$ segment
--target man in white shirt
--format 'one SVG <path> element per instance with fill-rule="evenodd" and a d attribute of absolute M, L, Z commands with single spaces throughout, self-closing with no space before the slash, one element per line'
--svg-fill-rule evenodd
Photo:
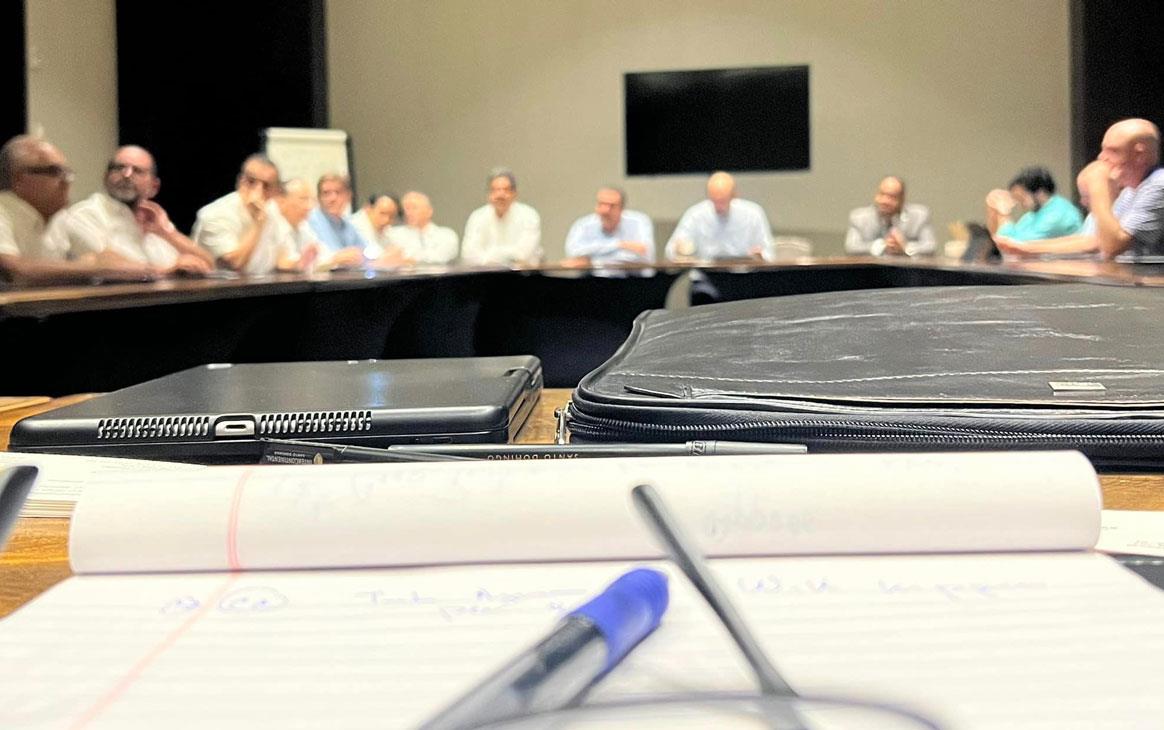
<path fill-rule="evenodd" d="M 665 249 L 667 258 L 675 260 L 706 260 L 752 258 L 767 260 L 774 260 L 774 247 L 769 222 L 762 208 L 756 203 L 736 198 L 735 180 L 727 172 L 716 172 L 710 176 L 707 185 L 707 199 L 690 207 L 681 218 Z"/>
<path fill-rule="evenodd" d="M 650 264 L 656 260 L 652 223 L 649 217 L 639 211 L 625 210 L 625 194 L 621 189 L 609 186 L 597 190 L 595 212 L 580 218 L 573 224 L 567 235 L 564 252 L 570 258 L 562 262 L 567 265 L 593 266 L 611 263 L 618 264 Z"/>
<path fill-rule="evenodd" d="M 277 269 L 279 249 L 276 227 L 269 217 L 269 203 L 280 190 L 279 173 L 275 164 L 263 154 L 253 154 L 244 161 L 237 179 L 235 191 L 208 204 L 197 212 L 192 238 L 210 252 L 219 266 L 246 274 L 267 274 Z"/>
<path fill-rule="evenodd" d="M 496 169 L 490 173 L 488 180 L 489 203 L 472 212 L 466 223 L 461 255 L 464 263 L 472 265 L 513 265 L 536 266 L 542 258 L 540 216 L 533 207 L 517 201 L 517 186 L 514 174 L 506 169 Z"/>
<path fill-rule="evenodd" d="M 108 250 L 134 261 L 152 266 L 163 272 L 180 272 L 190 274 L 206 274 L 214 268 L 213 258 L 174 226 L 165 210 L 153 200 L 161 187 L 154 159 L 149 152 L 139 146 L 125 146 L 118 149 L 108 164 L 104 182 L 105 189 L 74 205 L 54 218 L 47 233 L 55 248 L 70 251 L 70 259 Z"/>
<path fill-rule="evenodd" d="M 449 228 L 438 226 L 432 223 L 433 209 L 429 198 L 421 192 L 411 191 L 403 195 L 402 202 L 405 225 L 392 227 L 389 232 L 391 248 L 399 248 L 399 258 L 405 263 L 447 264 L 457 257 L 458 243 L 456 232 Z"/>
<path fill-rule="evenodd" d="M 69 250 L 45 236 L 47 222 L 67 205 L 73 174 L 60 150 L 43 138 L 22 135 L 11 139 L 0 148 L 0 273 L 22 283 L 82 282 L 100 279 L 142 280 L 155 278 L 157 272 L 150 266 L 129 260 L 111 251 L 88 253 L 74 260 L 67 260 Z"/>
<path fill-rule="evenodd" d="M 321 246 L 314 231 L 307 221 L 315 203 L 311 186 L 302 178 L 294 178 L 283 183 L 280 195 L 275 198 L 275 209 L 269 213 L 275 225 L 278 255 L 276 269 L 280 271 L 311 271 L 315 266 L 320 254 Z"/>
<path fill-rule="evenodd" d="M 395 224 L 399 211 L 399 205 L 394 197 L 386 193 L 375 193 L 369 197 L 367 203 L 350 218 L 350 222 L 366 243 L 365 253 L 368 259 L 376 259 L 383 255 L 390 246 L 389 237 L 390 228 Z"/>

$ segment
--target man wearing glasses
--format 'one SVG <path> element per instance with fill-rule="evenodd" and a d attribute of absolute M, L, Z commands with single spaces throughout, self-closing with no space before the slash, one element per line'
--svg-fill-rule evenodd
<path fill-rule="evenodd" d="M 253 154 L 244 161 L 237 179 L 235 191 L 208 204 L 197 212 L 192 238 L 211 253 L 219 266 L 247 274 L 266 274 L 276 270 L 279 258 L 279 237 L 271 215 L 272 200 L 280 190 L 279 172 L 273 161 L 261 154 Z"/>
<path fill-rule="evenodd" d="M 82 282 L 97 279 L 139 280 L 155 278 L 156 272 L 151 266 L 129 260 L 111 251 L 88 252 L 73 260 L 68 260 L 69 250 L 45 235 L 48 220 L 67 205 L 73 174 L 60 150 L 46 140 L 31 136 L 17 136 L 0 147 L 0 272 L 22 283 Z"/>
<path fill-rule="evenodd" d="M 125 146 L 118 149 L 108 165 L 104 183 L 105 191 L 96 193 L 57 216 L 49 227 L 48 236 L 53 246 L 80 255 L 110 250 L 130 260 L 150 265 L 165 273 L 178 272 L 193 274 L 206 274 L 214 268 L 213 257 L 176 229 L 163 208 L 153 201 L 160 187 L 154 159 L 148 151 L 138 146 Z"/>

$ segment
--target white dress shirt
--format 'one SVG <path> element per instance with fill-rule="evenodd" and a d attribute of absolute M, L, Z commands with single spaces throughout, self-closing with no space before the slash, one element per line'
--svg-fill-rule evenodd
<path fill-rule="evenodd" d="M 45 234 L 46 230 L 45 222 L 38 211 L 14 193 L 7 190 L 0 192 L 0 254 L 18 256 L 32 260 L 64 260 L 67 255 L 67 248 L 61 249 L 54 241 L 49 241 Z"/>
<path fill-rule="evenodd" d="M 275 235 L 277 242 L 277 253 L 276 266 L 281 258 L 291 261 L 298 261 L 305 248 L 311 244 L 319 245 L 318 238 L 306 218 L 295 227 L 283 216 L 277 205 L 275 210 L 269 213 L 275 225 Z M 324 252 L 321 248 L 318 255 L 325 256 Z"/>
<path fill-rule="evenodd" d="M 537 264 L 542 257 L 540 217 L 535 208 L 515 200 L 511 205 L 505 216 L 499 218 L 492 206 L 488 204 L 474 211 L 469 217 L 466 224 L 461 254 L 462 260 L 470 265 L 509 264 L 516 263 Z"/>
<path fill-rule="evenodd" d="M 242 235 L 253 222 L 238 192 L 233 192 L 208 204 L 198 211 L 191 238 L 212 253 L 216 261 L 222 256 L 235 250 Z M 276 270 L 281 248 L 277 231 L 276 218 L 279 214 L 275 203 L 271 200 L 268 204 L 268 217 L 252 255 L 241 271 L 246 274 L 266 274 Z"/>
<path fill-rule="evenodd" d="M 365 252 L 365 258 L 374 259 L 382 255 L 391 244 L 389 235 L 390 227 L 386 226 L 377 232 L 368 215 L 366 209 L 362 208 L 348 219 L 349 221 L 366 243 Z"/>
<path fill-rule="evenodd" d="M 72 206 L 53 218 L 46 234 L 54 247 L 67 251 L 70 259 L 107 250 L 131 260 L 161 268 L 173 267 L 180 253 L 160 236 L 144 232 L 136 219 L 130 206 L 115 199 L 104 192 L 96 192 L 88 198 Z"/>
<path fill-rule="evenodd" d="M 418 263 L 434 264 L 449 263 L 458 256 L 458 240 L 456 232 L 449 228 L 436 225 L 430 222 L 422 230 L 407 225 L 391 227 L 389 231 L 389 244 L 400 249 L 404 257 Z"/>
<path fill-rule="evenodd" d="M 732 199 L 726 216 L 718 216 L 711 200 L 704 200 L 690 207 L 681 218 L 665 249 L 667 257 L 690 256 L 703 260 L 748 258 L 753 247 L 761 247 L 764 259 L 772 261 L 775 257 L 770 225 L 762 207 L 753 202 L 741 199 Z M 691 252 L 679 250 L 681 241 L 687 241 L 692 247 Z"/>

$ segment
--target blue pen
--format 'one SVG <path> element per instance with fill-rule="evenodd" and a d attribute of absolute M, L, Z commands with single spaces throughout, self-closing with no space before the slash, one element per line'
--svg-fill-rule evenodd
<path fill-rule="evenodd" d="M 630 571 L 620 577 L 598 596 L 570 613 L 548 636 L 458 699 L 422 727 L 430 730 L 474 727 L 486 723 L 569 706 L 581 698 L 594 682 L 615 666 L 630 650 L 657 627 L 668 604 L 667 576 L 658 571 L 644 568 Z"/>

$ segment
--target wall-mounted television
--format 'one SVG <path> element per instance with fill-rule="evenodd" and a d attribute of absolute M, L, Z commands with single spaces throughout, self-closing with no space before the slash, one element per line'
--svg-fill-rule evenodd
<path fill-rule="evenodd" d="M 627 73 L 624 77 L 626 175 L 706 173 L 716 170 L 739 171 L 774 171 L 805 170 L 810 168 L 809 69 L 808 65 Z"/>

